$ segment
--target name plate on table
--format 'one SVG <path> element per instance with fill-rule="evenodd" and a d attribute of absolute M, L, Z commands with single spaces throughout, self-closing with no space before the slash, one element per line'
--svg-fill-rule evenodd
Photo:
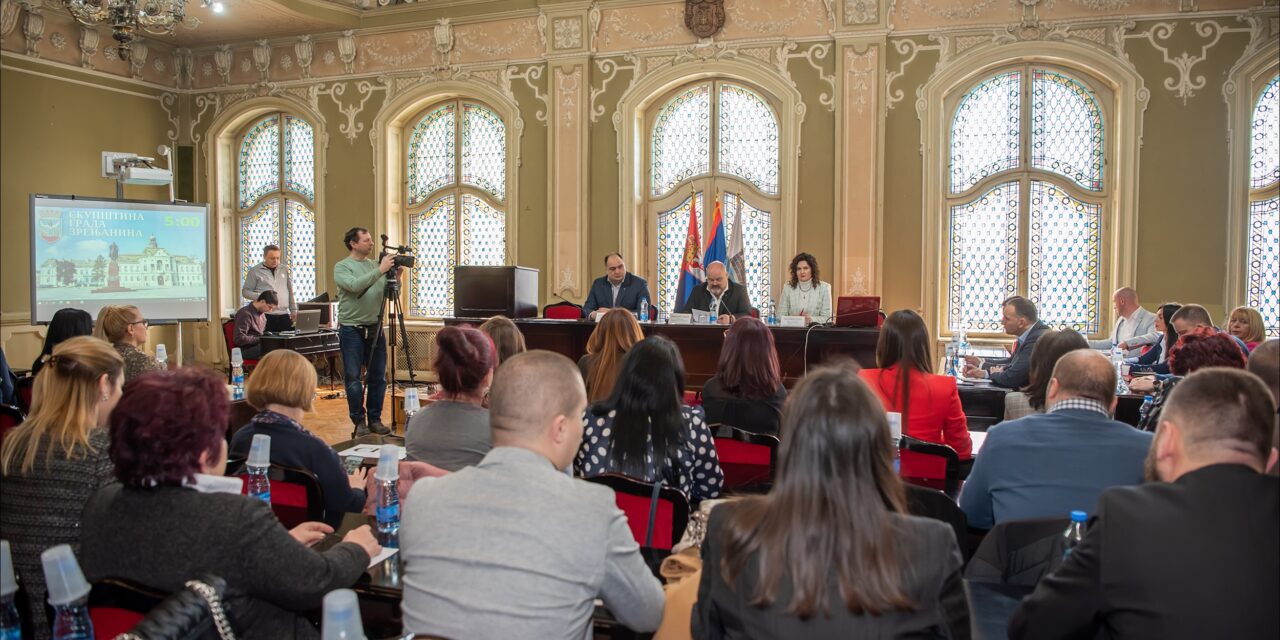
<path fill-rule="evenodd" d="M 682 313 L 672 313 L 669 317 L 669 324 L 680 324 L 687 325 L 692 323 L 692 314 Z"/>
<path fill-rule="evenodd" d="M 787 316 L 781 316 L 779 320 L 780 326 L 787 327 L 805 327 L 807 323 L 804 316 L 793 316 L 789 315 Z"/>

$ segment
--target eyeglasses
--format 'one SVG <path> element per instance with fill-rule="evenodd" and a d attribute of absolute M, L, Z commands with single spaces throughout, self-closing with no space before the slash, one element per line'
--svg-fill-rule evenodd
<path fill-rule="evenodd" d="M 141 325 L 147 326 L 149 325 L 149 321 L 145 319 L 141 319 L 143 320 L 135 321 L 128 323 L 130 326 L 138 324 L 143 324 Z"/>

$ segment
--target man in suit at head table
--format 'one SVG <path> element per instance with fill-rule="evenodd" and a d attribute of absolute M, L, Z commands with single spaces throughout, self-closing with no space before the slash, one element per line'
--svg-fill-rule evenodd
<path fill-rule="evenodd" d="M 1035 343 L 1049 327 L 1038 320 L 1038 311 L 1034 303 L 1021 296 L 1012 296 L 1003 301 L 1001 322 L 1005 333 L 1017 337 L 1010 358 L 979 358 L 975 356 L 966 356 L 967 365 L 964 375 L 971 378 L 989 378 L 995 386 L 1011 389 L 1019 389 L 1029 384 L 1030 362 Z"/>
<path fill-rule="evenodd" d="M 1103 493 L 1081 541 L 1058 569 L 1044 578 L 1013 614 L 1008 631 L 1011 639 L 1053 640 L 1059 638 L 1158 638 L 1162 640 L 1217 638 L 1280 638 L 1280 544 L 1280 479 L 1261 473 L 1277 455 L 1271 447 L 1275 403 L 1258 377 L 1236 369 L 1205 368 L 1183 379 L 1170 394 L 1147 459 L 1150 483 L 1115 488 Z"/>
<path fill-rule="evenodd" d="M 606 275 L 597 278 L 593 283 L 588 296 L 583 306 L 583 310 L 587 317 L 594 320 L 605 310 L 612 308 L 624 308 L 630 310 L 639 317 L 642 299 L 648 305 L 649 292 L 646 280 L 627 271 L 626 265 L 620 253 L 614 252 L 605 256 Z"/>

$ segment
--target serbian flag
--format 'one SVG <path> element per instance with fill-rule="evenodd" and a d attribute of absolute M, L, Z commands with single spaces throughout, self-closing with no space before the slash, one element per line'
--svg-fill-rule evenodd
<path fill-rule="evenodd" d="M 694 289 L 705 279 L 705 273 L 703 269 L 700 255 L 701 251 L 700 235 L 698 229 L 697 197 L 691 197 L 689 224 L 684 254 L 682 259 L 675 305 L 677 309 L 682 308 Z"/>
<path fill-rule="evenodd" d="M 714 262 L 727 263 L 727 254 L 724 227 L 720 201 L 717 196 L 712 225 L 704 255 L 703 262 L 704 267 Z"/>
<path fill-rule="evenodd" d="M 746 284 L 747 277 L 745 263 L 745 253 L 743 241 L 742 206 L 741 194 L 736 197 L 736 209 L 734 213 L 734 222 L 735 236 L 729 241 L 727 266 L 729 278 L 733 281 L 742 284 Z"/>

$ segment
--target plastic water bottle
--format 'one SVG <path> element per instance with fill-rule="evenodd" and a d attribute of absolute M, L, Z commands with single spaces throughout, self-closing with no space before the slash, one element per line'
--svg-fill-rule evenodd
<path fill-rule="evenodd" d="M 770 299 L 768 305 L 768 311 L 766 321 L 767 325 L 772 326 L 777 325 L 776 309 L 774 300 Z"/>
<path fill-rule="evenodd" d="M 953 377 L 961 377 L 963 371 L 957 371 L 956 354 L 956 337 L 954 334 L 951 339 L 945 346 L 944 367 L 944 374 Z"/>
<path fill-rule="evenodd" d="M 409 387 L 405 389 L 404 398 L 404 406 L 403 408 L 406 419 L 406 423 L 415 414 L 420 410 L 419 392 L 417 387 Z"/>
<path fill-rule="evenodd" d="M 379 462 L 375 473 L 377 497 L 376 505 L 377 535 L 379 544 L 384 547 L 398 548 L 398 534 L 400 526 L 400 514 L 398 488 L 399 464 L 399 448 L 395 445 L 383 445 L 380 453 Z"/>
<path fill-rule="evenodd" d="M 886 415 L 893 445 L 892 447 L 893 455 L 893 467 L 895 474 L 900 473 L 900 452 L 902 433 L 902 415 L 898 412 L 887 412 Z"/>
<path fill-rule="evenodd" d="M 709 307 L 708 323 L 713 325 L 718 323 L 719 300 L 714 300 L 714 298 Z"/>
<path fill-rule="evenodd" d="M 249 455 L 246 465 L 248 473 L 247 488 L 248 495 L 258 498 L 269 504 L 271 494 L 268 473 L 270 465 L 270 436 L 263 434 L 256 434 L 253 438 Z"/>
<path fill-rule="evenodd" d="M 6 541 L 0 541 L 0 640 L 21 640 L 21 622 L 15 602 L 15 595 L 18 588 L 12 562 L 10 543 Z"/>
<path fill-rule="evenodd" d="M 165 344 L 161 343 L 156 345 L 155 353 L 155 357 L 162 370 L 167 369 L 167 349 Z"/>
<path fill-rule="evenodd" d="M 639 320 L 641 322 L 649 322 L 649 302 L 647 297 L 641 297 L 640 301 Z"/>
<path fill-rule="evenodd" d="M 52 547 L 40 554 L 48 592 L 48 601 L 55 611 L 52 637 L 56 640 L 94 640 L 94 632 L 87 605 L 90 587 L 85 578 L 70 546 L 65 544 Z"/>
<path fill-rule="evenodd" d="M 233 401 L 243 400 L 245 396 L 244 389 L 244 381 L 243 358 L 240 347 L 232 348 L 231 357 L 231 370 L 233 391 L 232 396 Z"/>
<path fill-rule="evenodd" d="M 966 363 L 965 358 L 968 354 L 970 346 L 967 339 L 967 333 L 961 329 L 958 336 L 958 339 L 954 348 L 955 370 L 955 374 L 958 379 L 963 379 Z"/>
<path fill-rule="evenodd" d="M 1117 395 L 1127 394 L 1131 391 L 1124 377 L 1123 367 L 1124 365 L 1124 357 L 1123 353 L 1118 346 L 1114 346 L 1111 351 L 1111 359 L 1116 377 L 1116 386 L 1115 391 Z"/>
<path fill-rule="evenodd" d="M 351 589 L 338 589 L 327 594 L 323 600 L 322 633 L 322 640 L 366 640 L 364 632 L 356 594 Z"/>
<path fill-rule="evenodd" d="M 1154 399 L 1152 395 L 1145 395 L 1143 402 L 1139 410 L 1139 419 L 1140 423 L 1146 420 L 1154 403 Z"/>
<path fill-rule="evenodd" d="M 1080 510 L 1073 510 L 1070 515 L 1071 520 L 1069 525 L 1064 534 L 1065 543 L 1064 548 L 1064 559 L 1070 555 L 1073 550 L 1082 540 L 1084 536 L 1087 518 L 1087 512 Z"/>

